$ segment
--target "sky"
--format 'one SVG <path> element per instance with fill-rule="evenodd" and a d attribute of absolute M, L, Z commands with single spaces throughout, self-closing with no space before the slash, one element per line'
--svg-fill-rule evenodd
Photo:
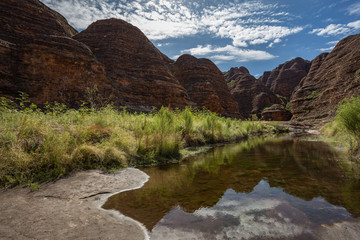
<path fill-rule="evenodd" d="M 62 14 L 72 26 L 81 31 L 87 28 L 91 23 L 101 19 L 116 18 L 122 19 L 138 27 L 153 43 L 157 48 L 169 57 L 175 61 L 181 54 L 190 54 L 199 58 L 207 58 L 213 61 L 221 71 L 227 71 L 232 67 L 246 66 L 255 77 L 260 77 L 264 71 L 269 71 L 281 64 L 296 57 L 301 57 L 310 61 L 323 52 L 329 52 L 333 49 L 337 42 L 347 36 L 360 33 L 360 1 L 352 0 L 212 0 L 66 0 L 41 0 L 46 5 Z"/>

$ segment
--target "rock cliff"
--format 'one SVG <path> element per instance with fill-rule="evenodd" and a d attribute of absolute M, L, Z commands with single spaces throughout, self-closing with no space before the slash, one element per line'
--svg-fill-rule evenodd
<path fill-rule="evenodd" d="M 236 78 L 245 74 L 250 74 L 247 68 L 246 68 L 242 66 L 240 67 L 232 67 L 225 75 L 225 79 L 227 83 L 230 83 L 231 81 L 236 79 Z"/>
<path fill-rule="evenodd" d="M 351 36 L 341 40 L 330 54 L 325 53 L 320 55 L 311 62 L 297 58 L 280 65 L 271 72 L 266 72 L 258 81 L 243 67 L 230 69 L 225 78 L 215 64 L 206 59 L 198 59 L 189 55 L 182 55 L 175 63 L 159 51 L 138 28 L 124 21 L 115 19 L 102 20 L 92 24 L 80 34 L 67 23 L 66 19 L 37 0 L 9 0 L 0 2 L 0 96 L 13 98 L 18 96 L 19 91 L 28 93 L 32 102 L 40 105 L 46 102 L 62 102 L 72 107 L 78 107 L 82 100 L 87 100 L 86 90 L 97 86 L 96 96 L 106 101 L 115 103 L 115 106 L 124 106 L 137 111 L 148 111 L 155 107 L 167 106 L 171 108 L 183 108 L 190 105 L 200 108 L 205 107 L 213 111 L 226 116 L 238 117 L 243 113 L 245 118 L 255 113 L 259 116 L 263 109 L 273 104 L 282 102 L 275 94 L 291 99 L 291 108 L 294 121 L 322 122 L 332 118 L 338 105 L 344 98 L 360 95 L 360 34 Z"/>
<path fill-rule="evenodd" d="M 168 69 L 168 64 L 173 62 L 160 52 L 138 28 L 122 20 L 117 19 L 99 20 L 92 24 L 85 30 L 75 36 L 74 38 L 90 47 L 97 59 L 105 65 L 107 78 L 115 94 L 115 101 L 116 105 L 123 105 L 134 110 L 145 111 L 149 111 L 154 107 L 168 106 L 172 108 L 183 108 L 189 104 L 188 97 L 185 90 L 174 77 Z"/>
<path fill-rule="evenodd" d="M 189 96 L 191 105 L 198 108 L 206 107 L 207 109 L 225 116 L 238 117 L 240 116 L 238 107 L 235 101 L 231 95 L 227 86 L 223 75 L 214 63 L 207 59 L 198 59 L 185 53 L 184 55 L 180 56 L 174 64 L 170 64 L 170 68 L 176 78 L 186 90 Z"/>
<path fill-rule="evenodd" d="M 282 64 L 270 72 L 264 72 L 263 76 L 258 79 L 266 85 L 271 91 L 275 93 L 285 97 L 289 100 L 294 90 L 301 80 L 303 78 L 307 75 L 311 65 L 311 62 L 298 57 Z"/>
<path fill-rule="evenodd" d="M 319 68 L 323 62 L 326 58 L 329 53 L 321 53 L 321 54 L 317 56 L 314 60 L 312 60 L 310 69 L 306 77 L 302 78 L 302 79 L 298 85 L 295 89 L 294 91 L 295 91 L 301 87 L 302 87 L 306 78 L 310 78 L 314 77 L 314 76 L 317 72 Z"/>
<path fill-rule="evenodd" d="M 190 105 L 200 108 L 205 107 L 222 115 L 238 117 L 239 113 L 237 103 L 233 100 L 220 71 L 210 60 L 199 59 L 189 56 L 180 58 L 176 63 L 160 52 L 138 28 L 124 21 L 117 19 L 111 19 L 98 21 L 92 24 L 83 32 L 79 33 L 67 23 L 66 19 L 37 0 L 11 0 L 0 2 L 0 84 L 0 95 L 12 98 L 18 97 L 19 91 L 30 94 L 30 101 L 40 105 L 46 102 L 62 102 L 71 107 L 78 107 L 82 100 L 101 100 L 105 103 L 112 102 L 116 106 L 125 106 L 132 110 L 141 111 L 150 111 L 154 107 L 166 106 L 172 108 L 183 108 Z M 93 96 L 87 96 L 90 88 Z"/>
<path fill-rule="evenodd" d="M 238 68 L 231 68 L 226 77 L 230 91 L 235 100 L 238 104 L 240 112 L 247 118 L 251 116 L 249 115 L 255 114 L 259 117 L 261 116 L 261 112 L 264 108 L 276 103 L 280 104 L 281 100 L 273 93 L 260 81 L 250 74 L 248 70 L 244 67 Z"/>
<path fill-rule="evenodd" d="M 321 124 L 331 119 L 335 114 L 338 105 L 344 98 L 348 98 L 352 96 L 358 96 L 360 93 L 360 34 L 356 34 L 348 37 L 340 41 L 332 51 L 328 54 L 322 54 L 313 60 L 309 74 L 301 82 L 299 86 L 292 96 L 290 104 L 294 121 L 305 121 L 312 122 L 316 124 Z"/>
<path fill-rule="evenodd" d="M 7 97 L 14 97 L 18 96 L 18 91 L 27 92 L 30 96 L 30 101 L 39 104 L 56 101 L 65 103 L 71 106 L 78 106 L 84 95 L 84 89 L 97 84 L 100 92 L 105 95 L 109 94 L 110 88 L 105 84 L 106 80 L 104 65 L 98 62 L 88 47 L 71 38 L 76 32 L 61 15 L 55 12 L 38 1 L 34 0 L 9 0 L 0 2 L 0 95 Z"/>

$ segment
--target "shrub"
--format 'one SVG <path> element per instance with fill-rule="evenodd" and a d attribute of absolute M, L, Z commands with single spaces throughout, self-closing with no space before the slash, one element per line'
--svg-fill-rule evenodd
<path fill-rule="evenodd" d="M 318 98 L 321 94 L 321 93 L 316 92 L 318 91 L 312 91 L 310 94 L 305 97 L 305 99 L 310 100 Z"/>
<path fill-rule="evenodd" d="M 82 145 L 75 149 L 71 157 L 72 164 L 75 164 L 76 167 L 77 165 L 79 169 L 88 169 L 100 167 L 103 160 L 103 155 L 102 151 L 98 148 L 94 146 L 88 145 Z"/>
<path fill-rule="evenodd" d="M 352 97 L 351 99 L 345 100 L 343 104 L 340 105 L 337 111 L 336 118 L 337 121 L 343 126 L 346 131 L 354 137 L 356 141 L 357 147 L 360 145 L 360 96 L 358 97 Z"/>
<path fill-rule="evenodd" d="M 105 150 L 103 161 L 103 165 L 105 168 L 106 169 L 116 169 L 124 167 L 127 167 L 127 158 L 125 153 L 113 147 L 110 147 Z"/>

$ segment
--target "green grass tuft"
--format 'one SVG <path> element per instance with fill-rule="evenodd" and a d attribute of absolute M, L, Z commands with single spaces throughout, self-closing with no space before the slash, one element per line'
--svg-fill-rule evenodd
<path fill-rule="evenodd" d="M 353 97 L 344 101 L 338 108 L 335 120 L 328 123 L 321 129 L 325 136 L 332 138 L 343 144 L 348 150 L 351 154 L 358 155 L 360 147 L 360 96 L 356 97 Z"/>
<path fill-rule="evenodd" d="M 22 94 L 15 102 L 5 98 L 0 98 L 0 186 L 4 187 L 23 186 L 32 186 L 33 190 L 42 182 L 51 181 L 83 169 L 102 169 L 106 171 L 111 171 L 122 167 L 155 164 L 163 164 L 168 162 L 179 161 L 182 157 L 181 150 L 190 146 L 199 146 L 211 143 L 229 142 L 244 138 L 255 132 L 272 132 L 272 127 L 256 121 L 251 122 L 225 118 L 206 110 L 200 110 L 189 108 L 173 111 L 165 107 L 148 114 L 131 114 L 124 108 L 120 111 L 108 106 L 98 109 L 86 107 L 85 102 L 79 110 L 70 109 L 59 103 L 46 104 L 45 108 L 41 109 L 26 100 L 26 95 Z"/>

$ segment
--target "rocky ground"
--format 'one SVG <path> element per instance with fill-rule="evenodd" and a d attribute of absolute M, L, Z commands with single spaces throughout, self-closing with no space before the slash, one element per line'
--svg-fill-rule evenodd
<path fill-rule="evenodd" d="M 139 170 L 131 168 L 128 168 L 113 174 L 104 174 L 99 171 L 90 171 L 78 173 L 65 179 L 62 179 L 54 183 L 49 183 L 43 186 L 38 191 L 30 192 L 28 188 L 4 190 L 0 190 L 0 239 L 112 239 L 146 239 L 147 237 L 143 227 L 133 220 L 121 215 L 116 212 L 102 210 L 101 206 L 108 197 L 112 194 L 130 189 L 141 187 L 148 179 L 147 175 Z"/>
<path fill-rule="evenodd" d="M 109 196 L 119 192 L 141 187 L 148 179 L 147 175 L 139 170 L 132 168 L 128 168 L 113 174 L 104 174 L 97 170 L 82 172 L 56 182 L 43 185 L 39 190 L 32 192 L 27 188 L 18 189 L 0 190 L 0 239 L 14 239 L 18 240 L 25 239 L 127 239 L 131 240 L 144 239 L 149 239 L 148 233 L 142 225 L 137 222 L 114 211 L 104 210 L 100 208 Z M 324 225 L 320 230 L 313 233 L 314 238 L 327 240 L 356 239 L 360 234 L 360 222 L 344 222 L 330 226 Z"/>

